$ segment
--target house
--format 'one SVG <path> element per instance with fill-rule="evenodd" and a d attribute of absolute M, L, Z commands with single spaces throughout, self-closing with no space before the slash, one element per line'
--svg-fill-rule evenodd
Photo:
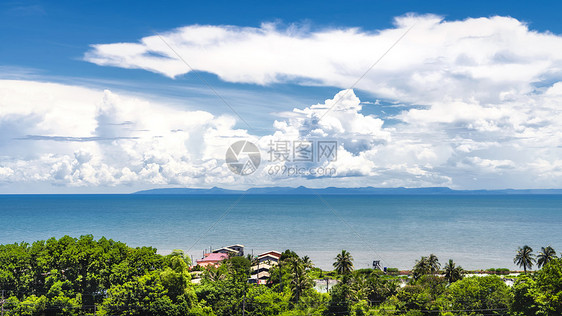
<path fill-rule="evenodd" d="M 212 251 L 212 253 L 223 253 L 228 254 L 232 253 L 233 256 L 243 256 L 244 254 L 244 245 L 236 244 L 237 245 L 233 245 L 225 247 L 220 248 Z"/>
<path fill-rule="evenodd" d="M 204 253 L 204 258 L 199 260 L 196 260 L 197 265 L 204 267 L 211 265 L 217 266 L 221 263 L 220 262 L 226 259 L 228 259 L 228 254 L 224 253 L 206 253 L 205 255 Z"/>
<path fill-rule="evenodd" d="M 249 280 L 248 279 L 249 283 L 258 284 L 267 284 L 267 282 L 269 278 L 270 275 L 269 272 L 261 272 L 259 273 L 252 274 Z"/>
<path fill-rule="evenodd" d="M 258 255 L 258 260 L 260 263 L 264 263 L 269 262 L 277 264 L 279 261 L 281 257 L 281 252 L 275 251 L 272 250 Z"/>
<path fill-rule="evenodd" d="M 190 271 L 191 279 L 191 283 L 198 284 L 200 283 L 203 275 L 203 271 Z"/>
<path fill-rule="evenodd" d="M 252 267 L 252 274 L 249 280 L 250 283 L 266 284 L 270 276 L 269 272 L 271 268 L 279 264 L 279 261 L 281 257 L 281 253 L 277 251 L 268 251 L 257 256 L 257 259 Z"/>

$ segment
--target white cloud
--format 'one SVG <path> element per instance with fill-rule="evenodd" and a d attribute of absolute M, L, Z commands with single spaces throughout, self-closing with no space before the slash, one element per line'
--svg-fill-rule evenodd
<path fill-rule="evenodd" d="M 460 21 L 446 21 L 434 15 L 396 17 L 394 28 L 372 31 L 355 28 L 344 28 L 315 31 L 293 27 L 282 29 L 273 24 L 265 24 L 258 28 L 247 27 L 196 25 L 182 27 L 162 34 L 143 38 L 137 43 L 95 44 L 85 56 L 86 60 L 100 65 L 143 69 L 172 77 L 188 73 L 191 69 L 182 62 L 166 44 L 170 45 L 193 69 L 213 73 L 226 82 L 266 84 L 294 81 L 304 84 L 349 87 L 399 38 L 413 25 L 411 31 L 358 83 L 357 88 L 374 93 L 379 97 L 421 104 L 455 98 L 465 102 L 475 99 L 485 103 L 498 101 L 510 94 L 526 93 L 533 90 L 532 83 L 552 77 L 560 77 L 562 68 L 562 38 L 554 34 L 531 31 L 525 24 L 515 19 L 506 17 L 472 18 Z"/>
<path fill-rule="evenodd" d="M 163 102 L 82 87 L 27 81 L 0 81 L 0 183 L 40 183 L 84 187 L 142 185 L 146 186 L 239 187 L 266 185 L 351 186 L 450 186 L 458 188 L 518 188 L 561 187 L 562 99 L 562 38 L 554 34 L 531 31 L 526 25 L 512 18 L 497 17 L 447 21 L 435 16 L 398 17 L 394 28 L 374 32 L 357 29 L 331 29 L 313 32 L 293 27 L 285 30 L 269 23 L 257 28 L 225 26 L 188 26 L 165 33 L 161 36 L 186 59 L 194 69 L 214 73 L 225 81 L 261 84 L 295 82 L 305 85 L 349 86 L 415 22 L 410 32 L 356 87 L 375 95 L 378 102 L 361 101 L 352 90 L 344 90 L 324 102 L 279 113 L 271 135 L 259 136 L 235 127 L 236 118 L 229 115 L 217 116 L 205 111 L 184 111 Z M 156 35 L 134 43 L 95 45 L 86 55 L 87 60 L 102 65 L 144 69 L 172 77 L 184 74 L 190 71 Z M 338 161 L 303 164 L 307 167 L 336 168 L 336 176 L 308 175 L 297 177 L 267 174 L 268 143 L 277 140 L 321 140 L 338 141 Z M 255 174 L 245 177 L 233 175 L 224 164 L 224 153 L 230 144 L 239 139 L 248 139 L 259 144 L 263 155 L 262 166 Z M 365 111 L 382 106 L 378 99 L 385 99 L 399 105 L 390 117 L 365 116 Z"/>
<path fill-rule="evenodd" d="M 235 120 L 232 116 L 216 116 L 204 111 L 184 111 L 165 104 L 111 92 L 50 83 L 0 80 L 0 149 L 0 184 L 25 183 L 76 187 L 139 186 L 241 187 L 267 185 L 352 186 L 446 186 L 475 188 L 482 187 L 561 187 L 559 143 L 562 139 L 562 121 L 557 107 L 562 96 L 554 92 L 559 82 L 531 95 L 520 95 L 505 103 L 483 106 L 477 102 L 450 101 L 449 107 L 439 104 L 424 110 L 406 109 L 398 116 L 400 123 L 385 127 L 384 119 L 361 113 L 363 105 L 352 90 L 342 90 L 330 100 L 301 109 L 295 108 L 287 118 L 273 123 L 276 133 L 264 136 L 251 135 L 245 130 L 234 128 Z M 335 140 L 338 144 L 338 161 L 296 164 L 305 167 L 335 168 L 336 175 L 308 174 L 292 177 L 285 174 L 270 175 L 268 169 L 276 164 L 268 161 L 269 142 L 279 140 Z M 262 156 L 262 165 L 255 174 L 245 177 L 236 176 L 228 170 L 224 160 L 226 149 L 232 142 L 246 138 L 260 145 Z M 290 167 L 296 163 L 286 162 L 280 164 Z"/>
<path fill-rule="evenodd" d="M 152 103 L 138 98 L 117 95 L 108 91 L 101 91 L 64 85 L 26 81 L 0 81 L 0 129 L 4 131 L 0 136 L 0 147 L 2 151 L 0 158 L 0 182 L 27 182 L 42 181 L 55 184 L 77 186 L 110 186 L 134 183 L 202 185 L 207 172 L 218 176 L 228 176 L 226 168 L 216 159 L 224 154 L 224 149 L 229 143 L 228 138 L 213 137 L 218 134 L 233 137 L 248 137 L 245 131 L 233 129 L 234 119 L 226 116 L 217 117 L 203 111 L 182 111 L 166 105 Z M 206 137 L 212 137 L 212 141 L 206 141 Z"/>

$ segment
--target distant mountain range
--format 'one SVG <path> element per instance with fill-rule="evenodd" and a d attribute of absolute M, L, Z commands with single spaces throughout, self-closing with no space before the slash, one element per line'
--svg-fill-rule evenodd
<path fill-rule="evenodd" d="M 132 194 L 164 194 L 187 195 L 218 195 L 237 194 L 260 195 L 312 195 L 316 194 L 325 195 L 499 195 L 546 194 L 550 195 L 555 194 L 562 194 L 562 189 L 513 189 L 491 190 L 454 190 L 447 187 L 403 188 L 405 187 L 391 188 L 359 187 L 360 188 L 340 188 L 336 187 L 318 188 L 309 188 L 301 186 L 296 188 L 290 187 L 274 187 L 252 188 L 245 190 L 232 190 L 215 187 L 208 189 L 182 188 L 167 188 L 144 190 Z"/>

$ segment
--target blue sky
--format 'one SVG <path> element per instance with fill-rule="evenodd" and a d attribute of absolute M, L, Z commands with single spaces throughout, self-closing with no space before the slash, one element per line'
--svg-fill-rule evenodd
<path fill-rule="evenodd" d="M 272 185 L 343 186 L 448 186 L 456 188 L 549 188 L 561 186 L 560 127 L 556 122 L 561 63 L 557 53 L 562 25 L 559 20 L 560 4 L 549 1 L 531 5 L 524 1 L 385 1 L 307 2 L 223 1 L 188 3 L 177 1 L 3 1 L 0 8 L 0 110 L 0 193 L 128 192 L 153 187 L 243 187 Z M 242 137 L 257 143 L 267 152 L 267 141 L 329 138 L 339 142 L 342 158 L 336 163 L 316 167 L 337 168 L 337 177 L 268 177 L 265 161 L 255 174 L 241 178 L 230 173 L 222 158 L 229 143 Z M 404 33 L 404 38 L 369 73 L 363 73 Z M 179 55 L 200 71 L 192 72 L 162 44 L 177 48 Z M 316 125 L 312 124 L 334 102 L 348 107 L 330 113 Z M 350 92 L 339 92 L 350 87 L 363 74 L 367 76 Z M 186 129 L 181 122 L 173 123 L 176 118 L 184 118 Z"/>
<path fill-rule="evenodd" d="M 142 85 L 146 82 L 160 82 L 169 86 L 170 81 L 150 73 L 125 71 L 119 69 L 103 68 L 82 61 L 82 57 L 90 44 L 135 41 L 142 37 L 182 26 L 195 24 L 252 26 L 256 27 L 265 22 L 272 22 L 306 24 L 312 28 L 343 27 L 357 27 L 369 30 L 384 29 L 392 26 L 393 18 L 412 12 L 420 14 L 428 13 L 440 15 L 450 20 L 464 19 L 469 17 L 510 16 L 528 23 L 531 29 L 562 34 L 562 26 L 559 20 L 560 3 L 553 1 L 545 1 L 529 5 L 527 1 L 472 1 L 468 2 L 446 1 L 306 1 L 286 1 L 281 5 L 266 1 L 245 1 L 241 3 L 230 1 L 189 1 L 28 1 L 3 1 L 0 5 L 0 40 L 5 44 L 0 50 L 0 59 L 5 67 L 30 68 L 46 76 L 77 77 L 134 81 Z M 200 84 L 191 76 L 185 76 L 181 83 Z"/>

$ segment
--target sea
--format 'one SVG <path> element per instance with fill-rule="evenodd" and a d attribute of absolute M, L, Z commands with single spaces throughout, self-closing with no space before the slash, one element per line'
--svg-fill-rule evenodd
<path fill-rule="evenodd" d="M 91 234 L 97 239 L 103 237 L 127 243 L 130 247 L 151 246 L 163 255 L 180 248 L 195 260 L 200 259 L 205 251 L 235 244 L 244 244 L 246 254 L 256 255 L 271 250 L 283 251 L 289 248 L 302 256 L 308 255 L 316 266 L 323 269 L 331 269 L 335 256 L 343 250 L 351 252 L 356 269 L 372 267 L 374 261 L 378 261 L 381 267 L 410 269 L 420 257 L 435 253 L 443 266 L 450 258 L 465 269 L 517 268 L 513 261 L 517 248 L 529 244 L 537 254 L 542 247 L 551 246 L 560 253 L 562 249 L 562 195 L 329 195 L 323 196 L 307 195 L 0 195 L 0 244 L 37 241 L 67 235 L 74 237 Z"/>

